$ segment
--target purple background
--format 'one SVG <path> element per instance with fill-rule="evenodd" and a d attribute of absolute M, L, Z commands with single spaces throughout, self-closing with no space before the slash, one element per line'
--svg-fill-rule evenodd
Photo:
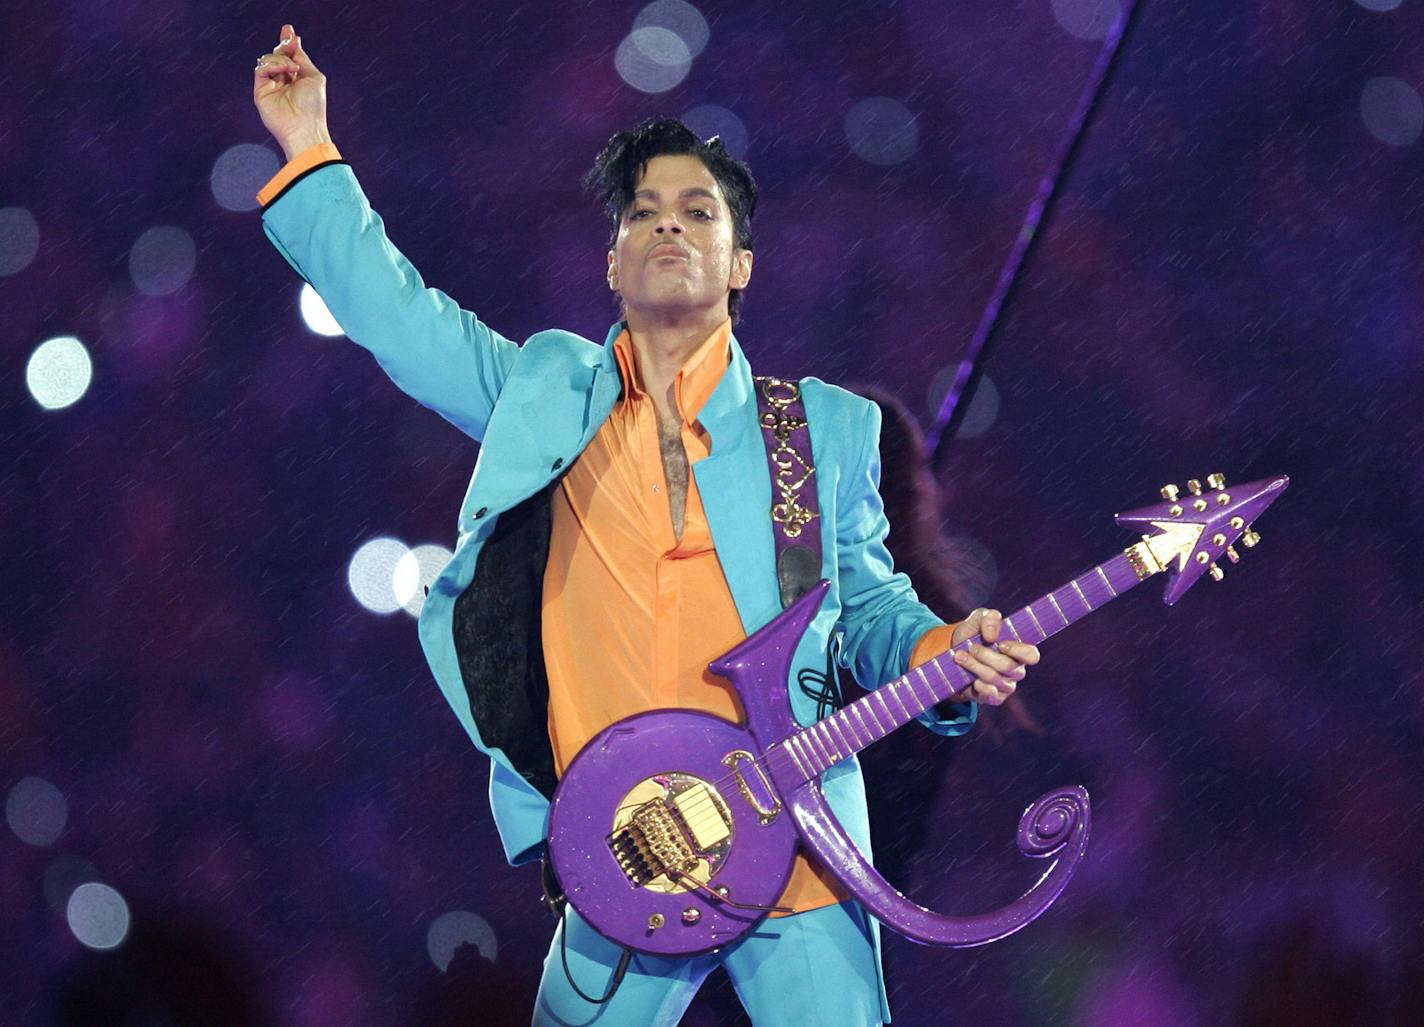
<path fill-rule="evenodd" d="M 484 797 L 488 762 L 470 747 L 428 673 L 410 616 L 367 613 L 346 588 L 347 560 L 371 536 L 449 546 L 476 445 L 398 392 L 358 346 L 307 332 L 295 307 L 300 281 L 261 235 L 258 214 L 219 207 L 208 175 L 228 146 L 269 141 L 250 101 L 252 62 L 291 20 L 329 82 L 331 132 L 396 241 L 432 283 L 514 339 L 557 325 L 599 340 L 616 314 L 603 283 L 605 224 L 576 182 L 608 136 L 644 116 L 718 103 L 743 119 L 761 195 L 756 268 L 738 334 L 758 371 L 884 385 L 924 418 L 967 341 L 1098 52 L 1057 25 L 1051 3 L 703 4 L 712 39 L 681 86 L 652 97 L 622 83 L 612 60 L 640 5 L 483 3 L 405 15 L 395 6 L 138 1 L 7 5 L 0 12 L 0 206 L 27 207 L 41 228 L 38 256 L 0 284 L 0 568 L 0 791 L 35 775 L 66 796 L 68 824 L 53 845 L 35 847 L 0 829 L 0 1019 L 7 1023 L 522 1023 L 550 931 L 535 871 L 504 866 Z M 1424 481 L 1420 356 L 1424 322 L 1424 142 L 1388 146 L 1362 120 L 1361 91 L 1379 75 L 1424 87 L 1424 14 L 1417 0 L 1383 13 L 1342 0 L 1176 3 L 1147 3 L 987 366 L 1000 406 L 987 432 L 955 441 L 942 472 L 947 531 L 974 539 L 992 559 L 989 602 L 1009 611 L 1130 543 L 1111 514 L 1155 499 L 1159 486 L 1222 470 L 1229 483 L 1286 472 L 1294 485 L 1258 525 L 1264 540 L 1219 585 L 1206 580 L 1169 611 L 1148 586 L 1048 644 L 1021 693 L 1047 732 L 951 742 L 944 801 L 903 889 L 943 911 L 981 911 L 1015 896 L 1034 875 L 1011 850 L 1017 812 L 1047 786 L 1078 782 L 1094 795 L 1095 834 L 1086 867 L 1042 922 L 980 951 L 926 950 L 889 937 L 886 964 L 897 1023 L 1070 1024 L 1369 1023 L 1424 1021 L 1404 986 L 1421 970 L 1421 593 L 1416 528 Z M 67 333 L 83 339 L 95 362 L 95 383 L 74 407 L 44 412 L 26 393 L 24 364 L 40 341 Z M 119 889 L 134 915 L 134 932 L 114 953 L 83 949 L 55 906 L 86 875 Z M 129 248 L 152 225 L 182 226 L 198 244 L 194 278 L 172 296 L 144 297 L 128 281 Z M 916 115 L 917 151 L 887 168 L 854 155 L 842 127 L 849 108 L 870 96 L 892 97 Z M 443 973 L 425 951 L 429 925 L 450 909 L 477 912 L 499 945 L 493 966 L 467 947 Z M 687 1024 L 746 1022 L 723 987 L 697 1000 Z"/>

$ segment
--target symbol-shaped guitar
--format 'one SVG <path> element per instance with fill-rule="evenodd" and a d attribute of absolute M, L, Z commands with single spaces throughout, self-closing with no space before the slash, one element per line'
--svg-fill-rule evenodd
<path fill-rule="evenodd" d="M 602 934 L 631 949 L 663 955 L 691 954 L 721 947 L 751 930 L 775 905 L 789 877 L 797 843 L 804 844 L 879 921 L 918 942 L 959 947 L 979 945 L 1010 935 L 1041 915 L 1061 892 L 1085 853 L 1089 829 L 1089 797 L 1078 785 L 1055 789 L 1036 800 L 1021 817 L 1017 844 L 1025 855 L 1055 860 L 1019 900 L 989 914 L 955 917 L 933 912 L 903 896 L 871 866 L 830 811 L 818 781 L 824 771 L 967 687 L 972 677 L 944 653 L 805 729 L 793 721 L 786 684 L 794 649 L 821 606 L 829 585 L 825 580 L 710 667 L 735 685 L 748 718 L 743 726 L 698 712 L 659 710 L 628 717 L 594 736 L 568 767 L 553 798 L 549 853 L 569 901 Z M 1169 574 L 1164 600 L 1170 606 L 1205 573 L 1220 581 L 1219 559 L 1237 562 L 1236 542 L 1250 548 L 1259 540 L 1250 523 L 1289 485 L 1285 475 L 1227 489 L 1222 475 L 1212 474 L 1205 491 L 1196 479 L 1187 483 L 1187 494 L 1166 485 L 1162 502 L 1117 515 L 1117 523 L 1144 533 L 1142 541 L 1006 617 L 1002 636 L 1037 644 L 1158 572 Z"/>

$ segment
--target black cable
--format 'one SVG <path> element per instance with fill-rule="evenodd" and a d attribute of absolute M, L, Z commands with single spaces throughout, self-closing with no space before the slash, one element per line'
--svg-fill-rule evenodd
<path fill-rule="evenodd" d="M 606 1004 L 616 992 L 624 977 L 633 953 L 631 949 L 625 947 L 615 969 L 613 978 L 608 990 L 602 998 L 593 998 L 587 994 L 573 981 L 567 960 L 567 931 L 566 908 L 561 907 L 559 928 L 561 957 L 564 972 L 570 986 L 580 997 L 591 1004 Z"/>

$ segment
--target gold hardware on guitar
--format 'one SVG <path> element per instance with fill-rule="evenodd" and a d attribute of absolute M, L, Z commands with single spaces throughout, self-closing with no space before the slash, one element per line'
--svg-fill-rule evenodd
<path fill-rule="evenodd" d="M 722 763 L 731 769 L 743 798 L 757 813 L 762 824 L 769 824 L 778 816 L 782 809 L 782 804 L 761 766 L 750 752 L 743 750 L 735 750 L 723 757 Z M 755 769 L 761 785 L 773 804 L 769 807 L 765 806 L 754 796 L 742 770 L 743 761 Z"/>
<path fill-rule="evenodd" d="M 705 885 L 720 868 L 733 842 L 733 820 L 725 801 L 713 785 L 692 775 L 670 772 L 642 780 L 629 791 L 615 811 L 613 827 L 606 842 L 631 885 L 665 893 L 679 892 Z"/>

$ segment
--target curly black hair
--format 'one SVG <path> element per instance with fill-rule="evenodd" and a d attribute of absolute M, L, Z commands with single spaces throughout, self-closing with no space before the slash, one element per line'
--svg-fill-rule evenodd
<path fill-rule="evenodd" d="M 693 155 L 703 162 L 717 182 L 729 206 L 733 221 L 734 245 L 741 249 L 753 250 L 751 222 L 756 207 L 757 189 L 747 164 L 731 156 L 718 135 L 703 141 L 677 118 L 647 118 L 631 130 L 619 132 L 610 139 L 583 180 L 583 188 L 600 202 L 612 223 L 609 248 L 615 245 L 622 217 L 632 204 L 637 180 L 653 157 L 665 155 Z M 732 289 L 729 295 L 729 314 L 733 325 L 738 322 L 742 298 L 740 290 Z"/>

